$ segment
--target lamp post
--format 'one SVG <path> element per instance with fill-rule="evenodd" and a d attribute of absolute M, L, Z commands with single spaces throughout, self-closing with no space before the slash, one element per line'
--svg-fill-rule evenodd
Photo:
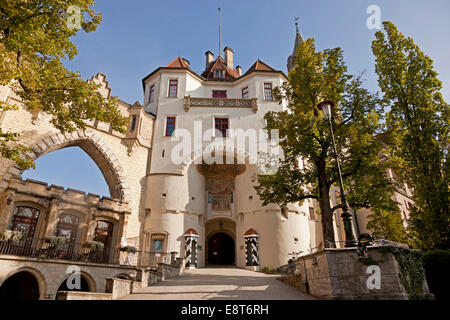
<path fill-rule="evenodd" d="M 346 198 L 339 159 L 336 147 L 333 129 L 332 122 L 332 115 L 331 110 L 334 106 L 334 101 L 326 100 L 319 103 L 318 108 L 324 112 L 325 116 L 328 121 L 330 129 L 332 139 L 332 143 L 335 159 L 337 166 L 338 173 L 340 186 L 340 195 L 342 207 L 343 212 L 341 216 L 343 219 L 345 233 L 346 239 L 345 243 L 345 247 L 353 247 L 357 245 L 355 237 L 352 226 L 352 215 L 349 211 L 349 206 Z"/>

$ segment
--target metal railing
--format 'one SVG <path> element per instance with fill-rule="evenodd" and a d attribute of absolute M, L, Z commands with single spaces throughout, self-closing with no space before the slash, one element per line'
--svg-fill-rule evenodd
<path fill-rule="evenodd" d="M 153 251 L 149 251 L 151 252 L 142 252 L 141 255 L 141 262 L 142 266 L 155 267 L 157 267 L 158 263 L 172 264 L 174 262 L 172 257 L 170 253 Z"/>
<path fill-rule="evenodd" d="M 11 255 L 34 258 L 80 262 L 86 262 L 102 264 L 111 264 L 125 266 L 151 267 L 156 268 L 159 263 L 171 264 L 175 262 L 175 253 L 157 252 L 152 251 L 148 252 L 141 251 L 131 252 L 123 251 L 125 249 L 105 247 L 101 250 L 94 250 L 80 243 L 54 244 L 47 239 L 33 238 L 26 238 L 18 241 L 8 240 L 0 241 L 0 255 Z"/>
<path fill-rule="evenodd" d="M 102 264 L 111 264 L 127 266 L 138 266 L 140 256 L 143 252 L 127 252 L 119 248 L 104 247 L 100 250 L 91 249 L 80 243 L 53 244 L 46 239 L 32 238 L 26 238 L 18 241 L 8 240 L 0 241 L 0 255 L 11 255 L 43 259 L 62 260 L 80 262 L 86 262 Z"/>

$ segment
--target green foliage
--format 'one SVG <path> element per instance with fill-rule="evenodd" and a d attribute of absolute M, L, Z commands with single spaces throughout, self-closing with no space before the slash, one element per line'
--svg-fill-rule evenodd
<path fill-rule="evenodd" d="M 281 272 L 280 268 L 272 268 L 268 266 L 266 266 L 262 268 L 261 272 L 268 274 L 277 274 L 281 273 Z"/>
<path fill-rule="evenodd" d="M 135 253 L 137 252 L 137 248 L 133 246 L 126 246 L 122 248 L 121 247 L 121 251 L 123 251 L 129 253 Z"/>
<path fill-rule="evenodd" d="M 450 276 L 448 271 L 450 270 L 450 250 L 441 250 L 438 249 L 434 250 L 428 251 L 423 254 L 423 265 L 424 267 L 428 285 L 431 292 L 435 295 L 437 300 L 447 300 L 450 296 L 448 291 L 450 283 Z"/>
<path fill-rule="evenodd" d="M 384 31 L 376 32 L 376 38 L 373 42 L 372 49 L 376 59 L 376 70 L 379 85 L 386 99 L 390 101 L 390 111 L 386 117 L 386 123 L 387 129 L 386 140 L 390 147 L 388 154 L 392 160 L 393 168 L 402 180 L 408 183 L 413 188 L 413 199 L 415 203 L 410 213 L 410 235 L 415 245 L 423 249 L 440 248 L 450 249 L 449 180 L 449 165 L 447 159 L 449 151 L 449 106 L 443 99 L 441 94 L 442 84 L 437 77 L 437 73 L 433 68 L 433 61 L 421 51 L 411 38 L 405 36 L 390 22 L 384 22 Z"/>
<path fill-rule="evenodd" d="M 421 251 L 402 248 L 396 247 L 383 247 L 380 252 L 391 252 L 395 257 L 399 265 L 400 269 L 400 279 L 403 286 L 408 294 L 410 300 L 416 300 L 429 298 L 424 295 L 423 288 L 423 283 L 425 279 L 425 272 L 422 263 L 422 255 Z"/>
<path fill-rule="evenodd" d="M 396 204 L 391 198 L 394 187 L 393 183 L 386 177 L 387 159 L 379 156 L 383 153 L 383 143 L 378 137 L 382 127 L 380 123 L 385 102 L 362 87 L 361 77 L 349 75 L 343 59 L 343 51 L 339 48 L 316 51 L 313 39 L 308 39 L 299 46 L 294 67 L 289 74 L 289 81 L 275 89 L 275 99 L 280 103 L 287 101 L 287 109 L 280 112 L 268 112 L 265 117 L 267 121 L 267 129 L 279 129 L 280 147 L 283 151 L 283 157 L 280 161 L 279 171 L 273 175 L 261 175 L 258 179 L 259 184 L 255 189 L 265 205 L 275 203 L 283 207 L 292 202 L 301 202 L 305 199 L 312 198 L 319 201 L 325 243 L 334 242 L 332 213 L 340 207 L 330 208 L 329 189 L 338 183 L 337 167 L 333 151 L 329 123 L 324 118 L 322 112 L 317 111 L 317 104 L 325 99 L 333 101 L 336 106 L 332 111 L 333 115 L 332 119 L 337 149 L 341 164 L 345 187 L 349 190 L 347 197 L 350 205 L 353 209 L 377 207 L 386 210 L 396 210 Z M 305 169 L 300 171 L 298 163 L 300 158 L 304 159 Z"/>
<path fill-rule="evenodd" d="M 94 119 L 110 123 L 113 129 L 123 133 L 126 129 L 126 120 L 119 112 L 116 98 L 106 99 L 97 93 L 98 85 L 92 82 L 87 82 L 80 78 L 80 74 L 66 69 L 63 64 L 63 60 L 72 59 L 77 53 L 76 46 L 70 41 L 70 37 L 76 36 L 78 30 L 71 28 L 67 21 L 74 20 L 74 13 L 68 10 L 70 6 L 77 6 L 80 10 L 80 27 L 86 32 L 95 31 L 101 20 L 101 16 L 92 9 L 95 0 L 58 0 L 34 1 L 20 0 L 10 1 L 0 0 L 0 85 L 9 86 L 24 102 L 28 109 L 35 112 L 42 111 L 52 116 L 51 123 L 62 132 L 69 132 L 79 128 L 85 128 L 88 121 Z M 33 167 L 33 162 L 24 154 L 29 150 L 17 142 L 18 137 L 17 133 L 0 131 L 0 150 L 3 158 L 13 160 L 22 169 Z M 2 102 L 0 106 L 0 113 L 10 110 L 15 107 Z"/>
<path fill-rule="evenodd" d="M 89 249 L 92 252 L 102 252 L 104 248 L 104 244 L 100 242 L 96 241 L 89 241 L 83 245 L 84 247 Z"/>
<path fill-rule="evenodd" d="M 407 234 L 404 228 L 399 209 L 387 210 L 380 209 L 376 207 L 371 209 L 371 213 L 369 214 L 368 219 L 367 228 L 372 231 L 373 236 L 378 239 L 384 239 L 396 242 L 403 243 L 407 243 Z"/>

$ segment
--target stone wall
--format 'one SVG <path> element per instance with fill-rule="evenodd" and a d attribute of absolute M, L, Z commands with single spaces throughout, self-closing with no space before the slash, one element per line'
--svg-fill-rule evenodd
<path fill-rule="evenodd" d="M 72 273 L 73 267 L 78 267 L 82 276 L 87 282 L 91 292 L 104 293 L 106 289 L 106 279 L 121 276 L 126 276 L 132 279 L 136 276 L 136 271 L 135 267 L 130 267 L 114 265 L 104 265 L 92 263 L 74 262 L 58 260 L 53 260 L 14 256 L 10 255 L 0 255 L 0 286 L 11 276 L 22 271 L 26 271 L 32 274 L 37 280 L 39 284 L 40 300 L 54 300 L 60 286 Z"/>
<path fill-rule="evenodd" d="M 302 290 L 316 297 L 326 299 L 392 299 L 408 300 L 409 296 L 400 279 L 400 268 L 395 256 L 390 252 L 385 252 L 381 247 L 373 247 L 368 250 L 369 259 L 358 259 L 355 248 L 329 249 L 302 257 L 295 263 L 281 267 L 281 271 L 284 275 L 281 280 Z M 424 296 L 429 295 L 429 290 L 425 279 L 422 286 Z M 378 287 L 374 278 L 376 274 L 373 269 L 379 270 L 380 280 Z"/>

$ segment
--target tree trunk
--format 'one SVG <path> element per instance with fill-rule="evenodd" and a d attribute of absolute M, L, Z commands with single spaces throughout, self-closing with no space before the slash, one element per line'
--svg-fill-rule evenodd
<path fill-rule="evenodd" d="M 325 163 L 324 161 L 317 166 L 318 171 L 319 185 L 319 203 L 322 219 L 323 240 L 325 248 L 329 248 L 335 246 L 335 239 L 334 234 L 332 214 L 329 195 L 330 189 L 328 185 L 327 180 L 325 169 Z"/>

